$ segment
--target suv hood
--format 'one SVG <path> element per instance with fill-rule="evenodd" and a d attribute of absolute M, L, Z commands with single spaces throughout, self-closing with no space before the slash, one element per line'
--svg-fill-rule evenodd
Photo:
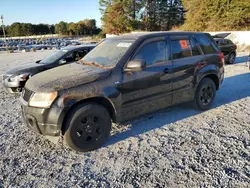
<path fill-rule="evenodd" d="M 84 84 L 95 81 L 95 80 L 106 77 L 111 73 L 111 69 L 103 69 L 91 66 L 84 65 L 75 63 L 71 63 L 73 64 L 66 65 L 51 69 L 35 75 L 28 80 L 25 86 L 28 89 L 35 92 L 49 92 L 58 91 L 64 89 L 68 89 L 72 87 Z"/>
<path fill-rule="evenodd" d="M 27 73 L 34 71 L 32 70 L 37 70 L 37 68 L 45 66 L 43 65 L 45 64 L 30 63 L 25 65 L 23 65 L 9 70 L 4 74 L 11 75 L 15 75 L 13 74 L 17 75 L 19 74 L 29 72 Z"/>

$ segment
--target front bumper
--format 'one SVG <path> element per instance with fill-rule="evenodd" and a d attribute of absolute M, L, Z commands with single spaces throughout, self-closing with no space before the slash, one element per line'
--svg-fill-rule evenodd
<path fill-rule="evenodd" d="M 35 132 L 45 136 L 60 136 L 61 128 L 64 117 L 64 109 L 59 107 L 55 104 L 53 105 L 49 108 L 40 108 L 32 107 L 28 106 L 28 103 L 21 98 L 20 99 L 22 111 L 22 116 L 24 121 L 29 129 Z"/>
<path fill-rule="evenodd" d="M 5 79 L 4 81 L 3 79 L 3 86 L 5 91 L 9 93 L 15 93 L 19 91 L 15 89 L 19 88 L 22 88 L 24 84 L 23 84 L 19 81 L 11 82 L 7 80 L 9 79 Z"/>

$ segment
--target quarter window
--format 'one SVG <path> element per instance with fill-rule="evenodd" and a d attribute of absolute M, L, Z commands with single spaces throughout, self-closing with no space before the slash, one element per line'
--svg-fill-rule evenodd
<path fill-rule="evenodd" d="M 155 63 L 165 61 L 166 57 L 166 42 L 164 41 L 156 41 L 144 45 L 136 54 L 133 58 L 134 59 L 138 59 L 143 60 L 145 61 L 147 65 L 151 65 Z"/>
<path fill-rule="evenodd" d="M 212 44 L 212 42 L 210 42 L 208 38 L 202 35 L 197 35 L 196 38 L 198 41 L 200 45 L 202 50 L 204 53 L 205 54 L 212 54 L 217 52 L 217 51 Z"/>

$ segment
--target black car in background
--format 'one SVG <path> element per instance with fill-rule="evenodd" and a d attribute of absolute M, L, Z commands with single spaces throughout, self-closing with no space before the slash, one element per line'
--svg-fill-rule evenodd
<path fill-rule="evenodd" d="M 233 64 L 235 62 L 236 54 L 237 45 L 233 43 L 230 39 L 226 39 L 224 38 L 231 34 L 232 33 L 221 33 L 213 36 L 214 39 L 216 43 L 219 47 L 222 53 L 224 54 L 225 58 L 225 62 L 229 64 Z"/>
<path fill-rule="evenodd" d="M 91 50 L 96 46 L 94 44 L 90 44 L 88 45 L 74 46 L 66 47 L 53 53 L 49 56 L 42 60 L 37 61 L 34 63 L 32 63 L 12 69 L 6 72 L 3 76 L 3 84 L 6 91 L 10 93 L 20 92 L 29 78 L 36 74 L 49 69 L 54 68 L 58 66 L 63 65 L 74 62 L 81 59 L 83 57 Z"/>
<path fill-rule="evenodd" d="M 63 134 L 63 141 L 74 150 L 83 151 L 89 151 L 99 148 L 109 136 L 113 122 L 121 122 L 154 111 L 190 101 L 200 110 L 208 110 L 212 105 L 216 96 L 216 92 L 220 87 L 224 77 L 224 56 L 210 35 L 206 33 L 182 32 L 154 32 L 150 33 L 129 34 L 105 39 L 81 60 L 76 63 L 59 67 L 40 73 L 29 79 L 24 88 L 20 99 L 22 106 L 22 114 L 25 122 L 30 129 L 40 134 L 53 137 L 54 140 Z"/>

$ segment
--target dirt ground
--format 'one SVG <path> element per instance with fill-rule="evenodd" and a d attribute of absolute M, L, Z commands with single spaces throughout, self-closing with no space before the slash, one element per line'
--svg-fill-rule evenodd
<path fill-rule="evenodd" d="M 76 153 L 66 148 L 60 143 L 56 145 L 28 130 L 22 121 L 18 96 L 6 94 L 0 85 L 0 187 L 74 187 L 185 187 L 249 187 L 250 183 L 250 70 L 245 66 L 246 54 L 240 53 L 235 64 L 225 66 L 225 79 L 221 88 L 217 93 L 217 97 L 212 109 L 205 112 L 200 112 L 192 108 L 191 104 L 184 104 L 141 117 L 137 119 L 114 126 L 114 130 L 108 142 L 101 148 L 95 151 L 87 153 Z M 0 53 L 0 75 L 9 69 L 28 62 L 38 60 L 52 52 L 45 51 L 43 52 L 15 53 L 11 54 Z"/>

